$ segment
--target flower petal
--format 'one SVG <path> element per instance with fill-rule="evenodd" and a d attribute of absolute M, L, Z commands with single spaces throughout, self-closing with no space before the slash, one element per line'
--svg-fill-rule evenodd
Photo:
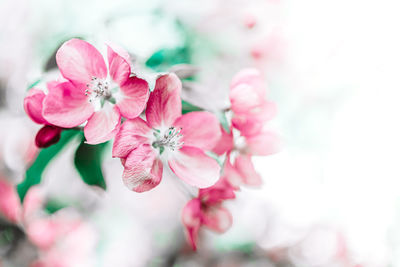
<path fill-rule="evenodd" d="M 257 173 L 251 160 L 251 156 L 249 155 L 239 155 L 235 160 L 234 166 L 240 175 L 241 175 L 243 183 L 247 185 L 254 186 L 259 186 L 262 184 L 262 180 L 261 176 Z"/>
<path fill-rule="evenodd" d="M 190 200 L 185 206 L 182 212 L 182 221 L 185 227 L 185 234 L 186 238 L 194 251 L 195 249 L 196 251 L 197 247 L 198 234 L 201 224 L 201 203 L 199 199 L 197 198 L 193 198 L 195 199 Z"/>
<path fill-rule="evenodd" d="M 232 150 L 234 145 L 233 140 L 232 128 L 230 129 L 230 133 L 227 133 L 225 129 L 221 126 L 220 127 L 221 134 L 220 138 L 215 146 L 212 151 L 218 155 L 223 155 L 223 154 Z"/>
<path fill-rule="evenodd" d="M 165 126 L 169 127 L 181 114 L 181 102 L 180 95 L 182 84 L 178 77 L 174 73 L 164 75 L 160 76 L 156 81 L 155 88 L 153 92 L 151 92 L 147 106 L 146 111 L 146 118 L 150 126 L 157 128 L 160 126 Z"/>
<path fill-rule="evenodd" d="M 231 227 L 232 223 L 232 216 L 230 212 L 225 208 L 219 205 L 212 205 L 203 210 L 203 219 L 202 223 L 207 227 L 212 230 L 218 233 L 223 233 L 225 232 Z"/>
<path fill-rule="evenodd" d="M 208 188 L 200 189 L 199 192 L 199 197 L 203 203 L 207 204 L 207 205 L 220 203 L 224 200 L 230 199 L 234 199 L 236 197 L 234 192 L 234 188 L 232 186 L 225 177 L 221 177 L 216 184 Z"/>
<path fill-rule="evenodd" d="M 263 98 L 265 97 L 265 91 L 263 88 L 263 84 L 261 74 L 259 70 L 254 68 L 248 68 L 240 71 L 233 77 L 231 84 L 231 90 L 236 87 L 236 86 L 245 84 L 250 86 L 254 88 L 262 99 Z"/>
<path fill-rule="evenodd" d="M 207 112 L 191 112 L 177 118 L 177 119 L 173 124 L 173 126 L 181 128 L 182 140 L 186 146 L 195 147 L 199 148 L 203 150 L 210 150 L 214 148 L 221 136 L 220 125 L 218 120 L 214 114 Z"/>
<path fill-rule="evenodd" d="M 47 218 L 41 219 L 36 219 L 29 222 L 26 229 L 27 235 L 32 243 L 38 247 L 42 249 L 48 249 L 56 242 L 57 234 L 57 226 L 52 220 Z"/>
<path fill-rule="evenodd" d="M 236 190 L 239 190 L 243 180 L 241 175 L 232 164 L 230 160 L 230 155 L 228 154 L 226 159 L 223 171 L 223 176 L 221 179 L 223 178 L 228 181 L 231 186 Z"/>
<path fill-rule="evenodd" d="M 138 117 L 142 112 L 145 109 L 147 101 L 149 97 L 149 89 L 148 84 L 145 80 L 135 77 L 131 77 L 124 82 L 121 86 L 121 91 L 123 95 L 121 100 L 116 104 L 119 108 L 122 115 L 128 119 L 132 119 Z"/>
<path fill-rule="evenodd" d="M 20 218 L 21 212 L 21 206 L 19 198 L 15 189 L 14 186 L 5 180 L 0 178 L 0 214 L 2 215 L 10 221 L 14 223 L 18 222 Z"/>
<path fill-rule="evenodd" d="M 249 85 L 245 84 L 241 84 L 231 89 L 229 96 L 231 104 L 231 108 L 234 113 L 247 114 L 253 109 L 262 106 L 264 99 L 260 96 L 255 88 Z"/>
<path fill-rule="evenodd" d="M 85 41 L 77 39 L 71 39 L 63 44 L 56 53 L 56 61 L 62 75 L 69 80 L 76 84 L 86 84 L 91 82 L 92 77 L 96 77 L 102 79 L 106 78 L 107 74 L 107 68 L 103 58 L 99 51 L 92 45 Z"/>
<path fill-rule="evenodd" d="M 69 82 L 65 82 L 59 84 L 51 90 L 44 100 L 43 105 L 43 116 L 49 123 L 60 127 L 69 128 L 77 126 L 84 122 L 93 114 L 94 110 L 93 106 L 88 101 L 84 93 L 84 89 L 75 86 Z"/>
<path fill-rule="evenodd" d="M 44 195 L 42 189 L 38 186 L 32 186 L 28 191 L 24 199 L 22 208 L 23 210 L 23 219 L 26 224 L 38 215 L 44 205 L 44 200 L 45 202 Z"/>
<path fill-rule="evenodd" d="M 60 139 L 62 130 L 62 128 L 55 126 L 50 125 L 46 125 L 40 129 L 36 135 L 35 142 L 37 147 L 41 148 L 45 148 L 57 143 Z"/>
<path fill-rule="evenodd" d="M 139 147 L 131 152 L 127 158 L 124 165 L 123 180 L 124 184 L 131 190 L 138 192 L 143 192 L 148 191 L 157 186 L 161 182 L 163 170 L 163 166 L 161 160 L 158 159 L 156 154 L 151 145 L 145 144 Z"/>
<path fill-rule="evenodd" d="M 180 178 L 187 183 L 193 186 L 200 188 L 204 188 L 209 187 L 216 183 L 219 178 L 220 171 L 220 167 L 216 161 L 208 156 L 200 149 L 193 147 L 184 146 L 180 150 L 176 151 L 173 155 L 168 161 L 170 167 L 173 172 Z"/>
<path fill-rule="evenodd" d="M 25 111 L 30 118 L 35 122 L 39 124 L 46 124 L 47 122 L 43 116 L 42 114 L 43 108 L 43 101 L 45 97 L 45 93 L 41 90 L 39 90 L 34 88 L 30 90 L 29 89 L 28 95 L 25 97 L 24 102 L 24 107 Z"/>
<path fill-rule="evenodd" d="M 107 45 L 107 51 L 109 68 L 109 72 L 111 77 L 116 83 L 120 85 L 124 83 L 129 77 L 131 73 L 131 69 L 129 61 L 124 57 L 128 56 L 127 52 L 125 51 L 121 48 L 117 49 L 113 46 Z"/>
<path fill-rule="evenodd" d="M 253 155 L 265 156 L 277 153 L 280 149 L 281 145 L 280 146 L 280 141 L 278 136 L 272 132 L 266 131 L 262 132 L 262 133 L 249 137 L 246 138 L 247 148 L 249 153 Z"/>
<path fill-rule="evenodd" d="M 122 125 L 114 140 L 112 155 L 113 157 L 126 158 L 132 150 L 136 149 L 141 145 L 149 142 L 149 136 L 151 129 L 143 119 L 139 118 L 131 120 L 126 120 Z"/>
<path fill-rule="evenodd" d="M 105 105 L 101 110 L 94 112 L 92 116 L 88 120 L 88 122 L 84 128 L 84 134 L 88 144 L 97 144 L 105 142 L 113 138 L 117 133 L 120 127 L 121 120 L 121 116 L 119 111 L 117 107 L 111 107 L 111 105 Z"/>

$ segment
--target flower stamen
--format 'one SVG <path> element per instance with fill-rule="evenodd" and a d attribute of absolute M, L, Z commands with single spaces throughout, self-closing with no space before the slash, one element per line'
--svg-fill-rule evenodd
<path fill-rule="evenodd" d="M 86 84 L 86 88 L 85 93 L 86 96 L 89 96 L 89 102 L 93 102 L 96 99 L 101 99 L 105 100 L 110 99 L 112 95 L 110 90 L 109 89 L 109 85 L 108 81 L 99 79 L 96 77 L 92 77 L 91 82 Z"/>
<path fill-rule="evenodd" d="M 153 143 L 153 147 L 161 149 L 160 150 L 160 154 L 166 149 L 164 148 L 168 148 L 172 151 L 174 151 L 180 149 L 184 144 L 184 143 L 181 139 L 183 135 L 181 134 L 182 128 L 169 127 L 164 133 L 165 134 L 161 134 L 159 130 L 154 131 L 153 135 L 157 138 L 156 139 Z"/>

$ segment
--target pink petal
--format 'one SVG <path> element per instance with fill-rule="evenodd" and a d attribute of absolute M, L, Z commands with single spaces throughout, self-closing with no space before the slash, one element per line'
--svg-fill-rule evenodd
<path fill-rule="evenodd" d="M 185 206 L 182 212 L 182 221 L 185 227 L 185 234 L 186 238 L 194 251 L 197 247 L 198 234 L 201 224 L 201 203 L 199 199 L 197 198 L 193 198 L 195 199 L 190 200 Z"/>
<path fill-rule="evenodd" d="M 132 151 L 127 158 L 124 165 L 125 167 L 123 175 L 123 181 L 126 186 L 131 190 L 138 192 L 143 192 L 148 191 L 157 186 L 161 182 L 163 170 L 163 166 L 161 161 L 157 157 L 156 153 L 150 145 L 144 144 Z"/>
<path fill-rule="evenodd" d="M 23 204 L 23 219 L 25 223 L 29 223 L 30 220 L 40 211 L 44 204 L 44 197 L 43 193 L 39 187 L 38 186 L 34 186 L 29 189 L 24 199 Z"/>
<path fill-rule="evenodd" d="M 243 183 L 247 185 L 254 186 L 259 186 L 262 184 L 262 180 L 261 176 L 257 173 L 251 160 L 251 156 L 249 155 L 240 155 L 236 158 L 234 166 L 240 175 L 241 175 Z"/>
<path fill-rule="evenodd" d="M 57 143 L 60 139 L 62 130 L 62 128 L 55 126 L 50 125 L 46 125 L 40 129 L 36 135 L 35 142 L 36 146 L 40 148 L 45 148 Z"/>
<path fill-rule="evenodd" d="M 148 84 L 145 80 L 135 77 L 131 77 L 124 82 L 121 86 L 121 91 L 124 97 L 116 104 L 119 108 L 122 115 L 128 119 L 132 119 L 138 117 L 142 113 L 146 106 L 147 101 L 149 97 L 149 89 Z"/>
<path fill-rule="evenodd" d="M 113 157 L 126 158 L 132 150 L 136 149 L 141 145 L 149 142 L 149 138 L 151 133 L 151 129 L 143 119 L 139 118 L 131 120 L 126 120 L 122 125 L 120 129 L 115 138 L 113 146 L 113 151 L 112 153 Z"/>
<path fill-rule="evenodd" d="M 21 212 L 21 206 L 20 201 L 15 188 L 14 187 L 14 186 L 5 180 L 0 178 L 0 214 L 10 221 L 14 223 L 18 222 L 20 218 Z"/>
<path fill-rule="evenodd" d="M 212 205 L 203 210 L 203 219 L 202 223 L 207 227 L 212 230 L 218 233 L 223 233 L 225 232 L 231 227 L 232 223 L 232 216 L 230 212 L 226 209 L 225 208 L 220 206 L 221 205 Z"/>
<path fill-rule="evenodd" d="M 259 134 L 262 130 L 265 124 L 265 122 L 261 120 L 259 120 L 253 117 L 245 116 L 239 116 L 235 115 L 232 119 L 232 124 L 234 128 L 238 129 L 243 136 L 250 136 Z"/>
<path fill-rule="evenodd" d="M 84 128 L 84 134 L 88 144 L 97 144 L 105 142 L 113 138 L 117 133 L 120 127 L 121 120 L 121 116 L 119 111 L 117 107 L 104 106 L 101 110 L 94 112 L 92 116 L 88 120 L 88 122 Z"/>
<path fill-rule="evenodd" d="M 205 150 L 210 150 L 214 148 L 221 136 L 220 125 L 218 120 L 214 114 L 207 112 L 191 112 L 177 118 L 177 119 L 173 124 L 173 126 L 181 128 L 182 140 L 186 146 L 196 147 Z"/>
<path fill-rule="evenodd" d="M 107 68 L 103 58 L 99 51 L 92 45 L 85 41 L 77 39 L 71 39 L 62 45 L 57 52 L 56 57 L 57 64 L 63 76 L 76 84 L 86 84 L 91 82 L 92 77 L 96 77 L 102 79 L 106 78 L 107 74 Z"/>
<path fill-rule="evenodd" d="M 245 84 L 239 84 L 239 85 L 231 89 L 229 96 L 231 104 L 231 108 L 234 113 L 238 113 L 242 114 L 243 113 L 248 114 L 251 110 L 256 108 L 262 106 L 264 99 L 258 92 L 255 88 L 249 85 Z"/>
<path fill-rule="evenodd" d="M 216 204 L 228 199 L 233 199 L 236 197 L 234 192 L 234 188 L 232 186 L 225 177 L 221 177 L 216 184 L 208 188 L 200 189 L 199 192 L 199 197 L 203 203 L 204 203 L 208 205 L 212 204 Z"/>
<path fill-rule="evenodd" d="M 223 176 L 221 179 L 223 178 L 229 182 L 230 184 L 235 190 L 239 190 L 240 189 L 239 187 L 242 183 L 242 179 L 241 175 L 231 163 L 230 159 L 230 155 L 227 155 L 223 171 Z"/>
<path fill-rule="evenodd" d="M 263 99 L 265 95 L 265 91 L 263 88 L 263 84 L 261 74 L 259 70 L 254 68 L 248 68 L 240 71 L 233 77 L 231 84 L 231 90 L 236 87 L 236 86 L 245 84 L 250 86 L 254 88 Z"/>
<path fill-rule="evenodd" d="M 26 231 L 30 241 L 38 247 L 42 249 L 47 249 L 51 247 L 55 242 L 57 237 L 57 225 L 49 219 L 45 218 L 47 219 L 37 219 L 30 222 L 29 223 Z"/>
<path fill-rule="evenodd" d="M 271 132 L 266 131 L 256 135 L 246 138 L 247 148 L 249 153 L 253 155 L 265 156 L 273 154 L 279 152 L 281 146 L 280 141 L 277 135 Z"/>
<path fill-rule="evenodd" d="M 128 55 L 126 51 L 119 51 L 113 50 L 116 49 L 108 45 L 107 48 L 108 59 L 109 67 L 109 72 L 111 77 L 116 83 L 120 85 L 124 83 L 129 77 L 131 73 L 131 69 L 129 61 L 127 59 L 120 55 L 120 53 L 124 55 L 124 56 Z M 122 50 L 122 48 L 117 49 Z"/>
<path fill-rule="evenodd" d="M 178 77 L 175 74 L 171 73 L 159 77 L 156 82 L 154 91 L 150 95 L 146 110 L 146 118 L 150 126 L 154 128 L 158 128 L 160 126 L 171 126 L 176 119 L 181 115 L 181 102 L 180 95 L 182 84 Z"/>
<path fill-rule="evenodd" d="M 232 128 L 230 129 L 230 133 L 226 132 L 226 130 L 221 126 L 220 125 L 221 136 L 216 145 L 213 149 L 212 151 L 218 155 L 223 155 L 223 154 L 228 152 L 228 153 L 232 150 L 234 145 L 233 141 Z"/>
<path fill-rule="evenodd" d="M 219 178 L 220 172 L 220 167 L 216 161 L 208 156 L 200 149 L 194 147 L 190 147 L 184 146 L 180 150 L 176 151 L 168 161 L 170 167 L 173 172 L 180 178 L 187 183 L 193 186 L 200 188 L 204 188 L 209 187 L 216 183 Z"/>
<path fill-rule="evenodd" d="M 44 117 L 49 123 L 60 127 L 71 128 L 79 125 L 86 121 L 94 112 L 94 108 L 88 101 L 84 93 L 84 89 L 76 87 L 71 82 L 65 82 L 59 84 L 50 91 L 43 103 L 43 113 Z"/>
<path fill-rule="evenodd" d="M 39 124 L 46 124 L 47 122 L 44 118 L 42 114 L 43 106 L 43 101 L 45 97 L 45 93 L 41 90 L 36 89 L 32 88 L 28 93 L 24 100 L 24 107 L 25 111 L 31 119 L 35 122 Z"/>

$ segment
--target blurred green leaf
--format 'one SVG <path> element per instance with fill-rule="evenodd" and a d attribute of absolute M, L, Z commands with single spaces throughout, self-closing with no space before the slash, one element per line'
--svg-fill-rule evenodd
<path fill-rule="evenodd" d="M 28 91 L 37 85 L 41 82 L 41 79 L 37 79 L 37 80 L 33 82 L 29 85 L 28 84 L 27 91 Z"/>
<path fill-rule="evenodd" d="M 192 104 L 184 100 L 182 100 L 182 114 L 184 114 L 195 111 L 202 111 L 203 109 Z"/>
<path fill-rule="evenodd" d="M 45 169 L 49 163 L 65 146 L 68 143 L 76 136 L 80 133 L 80 131 L 71 129 L 69 130 L 62 130 L 61 137 L 59 142 L 47 148 L 42 149 L 39 153 L 35 161 L 29 168 L 26 172 L 24 181 L 17 186 L 17 190 L 20 198 L 22 202 L 27 192 L 31 187 L 40 183 L 41 182 L 42 174 Z"/>
<path fill-rule="evenodd" d="M 81 177 L 84 182 L 89 185 L 97 186 L 106 190 L 106 185 L 103 174 L 102 169 L 102 165 L 103 155 L 108 143 L 104 143 L 95 145 L 90 145 L 85 143 L 83 139 L 75 153 L 75 158 L 74 160 L 75 166 Z"/>
<path fill-rule="evenodd" d="M 156 71 L 166 71 L 172 66 L 178 64 L 189 64 L 191 60 L 190 49 L 186 46 L 182 47 L 174 48 L 169 48 L 161 49 L 157 51 L 145 62 L 146 66 Z"/>
<path fill-rule="evenodd" d="M 45 210 L 48 214 L 52 214 L 68 206 L 67 204 L 57 199 L 48 199 L 46 203 L 44 208 Z"/>

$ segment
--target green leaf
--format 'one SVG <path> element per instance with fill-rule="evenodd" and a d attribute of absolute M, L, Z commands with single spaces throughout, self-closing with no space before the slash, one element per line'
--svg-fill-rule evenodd
<path fill-rule="evenodd" d="M 75 130 L 63 130 L 59 142 L 47 148 L 42 149 L 39 153 L 35 161 L 29 168 L 26 172 L 24 181 L 17 186 L 17 190 L 20 198 L 22 202 L 27 192 L 31 187 L 40 183 L 41 182 L 42 174 L 45 169 L 49 163 L 65 146 L 68 143 L 76 136 L 78 135 L 79 131 Z"/>
<path fill-rule="evenodd" d="M 96 145 L 90 145 L 85 143 L 83 139 L 75 153 L 74 164 L 82 179 L 86 184 L 100 187 L 101 188 L 106 189 L 106 185 L 103 174 L 102 170 L 102 166 L 103 154 L 107 147 L 108 143 L 104 143 Z"/>
<path fill-rule="evenodd" d="M 184 100 L 182 100 L 182 114 L 184 114 L 195 111 L 202 111 L 203 109 L 192 104 Z"/>
<path fill-rule="evenodd" d="M 167 48 L 156 51 L 145 63 L 146 66 L 154 70 L 159 71 L 166 71 L 172 66 L 177 64 L 190 63 L 191 60 L 190 49 L 187 46 L 169 49 Z"/>

